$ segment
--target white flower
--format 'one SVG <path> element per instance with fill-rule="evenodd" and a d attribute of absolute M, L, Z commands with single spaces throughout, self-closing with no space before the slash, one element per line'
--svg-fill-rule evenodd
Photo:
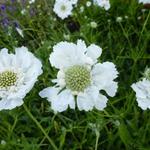
<path fill-rule="evenodd" d="M 106 10 L 109 10 L 110 8 L 110 4 L 109 0 L 93 0 L 95 4 L 96 4 L 101 7 L 102 7 Z"/>
<path fill-rule="evenodd" d="M 86 4 L 87 7 L 90 7 L 92 3 L 89 1 L 87 1 Z"/>
<path fill-rule="evenodd" d="M 92 27 L 93 28 L 97 28 L 97 23 L 93 21 L 90 23 L 91 28 Z"/>
<path fill-rule="evenodd" d="M 79 0 L 67 0 L 69 1 L 74 5 L 76 5 L 78 1 Z"/>
<path fill-rule="evenodd" d="M 61 42 L 55 45 L 49 59 L 52 66 L 53 66 L 59 70 L 57 75 L 57 79 L 52 81 L 57 84 L 53 87 L 49 87 L 40 92 L 39 94 L 42 98 L 46 97 L 51 104 L 52 109 L 56 112 L 61 112 L 66 110 L 70 105 L 70 108 L 75 109 L 75 101 L 77 101 L 77 106 L 79 110 L 83 110 L 87 111 L 91 110 L 95 107 L 99 110 L 103 110 L 106 106 L 107 101 L 107 97 L 101 94 L 99 90 L 105 90 L 108 95 L 114 97 L 117 90 L 117 83 L 113 80 L 117 77 L 118 73 L 116 69 L 114 64 L 110 62 L 97 63 L 98 56 L 99 58 L 103 50 L 98 46 L 92 43 L 88 48 L 82 40 L 77 40 L 77 44 L 66 42 Z"/>
<path fill-rule="evenodd" d="M 150 3 L 150 0 L 139 0 L 139 3 L 147 4 Z"/>
<path fill-rule="evenodd" d="M 116 22 L 122 22 L 123 18 L 122 20 L 122 17 L 117 17 L 116 20 Z"/>
<path fill-rule="evenodd" d="M 72 12 L 73 7 L 71 2 L 67 0 L 56 0 L 55 2 L 53 11 L 57 14 L 57 16 L 61 18 L 61 19 L 65 19 L 66 18 L 73 13 Z"/>
<path fill-rule="evenodd" d="M 138 103 L 138 106 L 142 108 L 144 110 L 146 110 L 148 107 L 150 110 L 150 80 L 149 80 L 145 78 L 142 79 L 142 80 L 136 83 L 132 84 L 132 87 L 131 85 L 132 89 L 136 92 L 136 99 Z"/>
<path fill-rule="evenodd" d="M 31 53 L 30 53 L 26 47 L 22 47 L 20 48 L 16 48 L 15 50 L 15 54 L 9 54 L 7 49 L 5 49 L 5 48 L 0 51 L 0 110 L 7 109 L 12 109 L 23 104 L 23 99 L 27 93 L 31 90 L 37 80 L 37 78 L 42 72 L 42 68 L 41 70 L 42 65 L 40 61 Z"/>
<path fill-rule="evenodd" d="M 81 13 L 84 12 L 84 6 L 82 6 L 81 5 L 80 10 Z"/>
<path fill-rule="evenodd" d="M 27 11 L 26 9 L 22 9 L 21 12 L 22 15 L 25 15 Z"/>
<path fill-rule="evenodd" d="M 1 145 L 6 145 L 6 141 L 5 140 L 1 140 Z"/>

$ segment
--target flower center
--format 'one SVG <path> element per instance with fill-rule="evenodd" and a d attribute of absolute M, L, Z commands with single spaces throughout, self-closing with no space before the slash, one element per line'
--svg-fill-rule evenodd
<path fill-rule="evenodd" d="M 17 74 L 11 71 L 5 71 L 1 73 L 0 74 L 0 88 L 7 88 L 7 87 L 15 85 L 15 84 L 17 80 Z"/>
<path fill-rule="evenodd" d="M 64 5 L 62 5 L 61 8 L 62 11 L 65 11 L 66 10 L 66 6 Z"/>
<path fill-rule="evenodd" d="M 73 91 L 81 92 L 90 85 L 91 81 L 90 71 L 85 67 L 84 66 L 76 65 L 74 66 L 73 66 L 69 68 L 68 69 L 65 73 L 65 77 L 66 87 L 69 89 Z"/>

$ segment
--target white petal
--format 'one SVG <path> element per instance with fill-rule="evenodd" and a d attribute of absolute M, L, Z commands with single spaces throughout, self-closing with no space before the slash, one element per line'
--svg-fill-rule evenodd
<path fill-rule="evenodd" d="M 148 92 L 149 94 L 150 97 L 150 92 L 147 91 L 150 91 L 148 90 L 150 87 L 150 81 L 143 79 L 145 80 L 140 81 L 136 83 L 132 84 L 132 86 L 131 86 L 134 91 L 136 92 L 136 96 L 140 98 L 146 98 L 148 95 Z M 149 88 L 148 86 L 149 84 Z"/>
<path fill-rule="evenodd" d="M 91 57 L 95 63 L 97 60 L 97 58 L 101 56 L 102 50 L 100 47 L 94 44 L 91 44 L 87 49 L 87 56 Z"/>
<path fill-rule="evenodd" d="M 56 96 L 54 100 L 53 98 L 51 101 L 51 105 L 52 109 L 56 112 L 61 112 L 65 111 L 68 107 L 69 106 L 71 107 L 69 108 L 75 109 L 75 103 L 74 98 L 71 92 L 72 91 L 66 90 L 63 91 Z"/>
<path fill-rule="evenodd" d="M 113 96 L 116 94 L 117 88 L 118 86 L 116 85 L 118 84 L 113 81 L 118 75 L 118 71 L 116 69 L 114 64 L 110 62 L 105 62 L 101 64 L 99 63 L 94 66 L 92 72 L 92 78 L 93 84 L 99 88 L 99 90 L 104 90 L 106 91 L 108 95 Z"/>
<path fill-rule="evenodd" d="M 87 49 L 85 42 L 82 40 L 78 40 L 77 43 L 77 50 L 78 52 L 83 54 L 84 53 L 88 50 Z"/>
<path fill-rule="evenodd" d="M 15 98 L 17 99 L 4 99 L 0 100 L 0 110 L 5 110 L 9 109 L 10 110 L 18 106 L 21 106 L 23 104 L 23 100 L 19 98 Z"/>
<path fill-rule="evenodd" d="M 86 47 L 85 43 L 83 41 L 79 40 L 77 41 L 77 45 L 73 43 L 65 42 L 61 42 L 54 46 L 53 48 L 53 52 L 51 54 L 49 59 L 52 66 L 56 67 L 54 68 L 62 69 L 75 65 L 85 65 L 89 59 L 91 57 L 89 57 L 85 55 Z"/>
<path fill-rule="evenodd" d="M 12 62 L 14 55 L 12 54 L 8 54 L 8 50 L 5 48 L 3 48 L 0 52 L 0 70 L 1 72 L 4 68 L 8 68 L 12 67 Z"/>
<path fill-rule="evenodd" d="M 95 101 L 95 108 L 97 108 L 99 110 L 103 110 L 107 105 L 107 101 L 108 101 L 107 97 L 101 94 L 100 93 L 98 97 Z"/>
<path fill-rule="evenodd" d="M 53 52 L 51 54 L 49 59 L 52 66 L 54 66 L 54 67 L 59 69 L 63 68 L 68 67 L 74 64 L 73 60 L 74 62 L 74 60 L 76 45 L 72 43 L 65 42 L 61 42 L 59 43 L 53 47 Z"/>
<path fill-rule="evenodd" d="M 141 79 L 143 80 L 136 83 L 132 84 L 131 88 L 132 86 L 132 88 L 136 93 L 136 99 L 138 103 L 138 106 L 142 108 L 144 110 L 146 110 L 148 107 L 150 110 L 150 81 L 145 78 L 143 79 Z"/>
<path fill-rule="evenodd" d="M 39 93 L 39 95 L 43 98 L 48 98 L 49 102 L 50 101 L 54 98 L 56 97 L 60 90 L 59 88 L 49 87 L 47 88 L 46 88 Z"/>
<path fill-rule="evenodd" d="M 114 97 L 117 91 L 118 87 L 118 83 L 113 81 L 110 81 L 109 84 L 107 84 L 104 88 L 104 89 L 109 96 Z"/>
<path fill-rule="evenodd" d="M 144 110 L 148 109 L 149 108 L 150 110 L 150 98 L 137 98 L 138 106 L 140 107 Z"/>
<path fill-rule="evenodd" d="M 99 92 L 98 89 L 94 86 L 90 87 L 83 93 L 80 93 L 77 97 L 77 105 L 79 109 L 79 110 L 83 110 L 87 111 L 92 110 L 94 105 L 94 102 L 98 97 Z"/>

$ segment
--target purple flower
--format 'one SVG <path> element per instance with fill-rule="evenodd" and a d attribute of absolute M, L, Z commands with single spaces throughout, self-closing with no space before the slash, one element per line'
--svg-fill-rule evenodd
<path fill-rule="evenodd" d="M 1 4 L 0 8 L 2 11 L 6 10 L 6 6 L 3 4 Z"/>

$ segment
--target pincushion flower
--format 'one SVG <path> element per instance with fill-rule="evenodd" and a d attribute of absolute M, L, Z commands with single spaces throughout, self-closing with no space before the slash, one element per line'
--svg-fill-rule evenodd
<path fill-rule="evenodd" d="M 100 93 L 101 90 L 105 90 L 108 95 L 112 97 L 115 96 L 117 89 L 117 82 L 114 81 L 115 77 L 116 79 L 118 74 L 114 64 L 110 62 L 98 63 L 98 57 L 100 57 L 102 50 L 98 45 L 92 44 L 87 47 L 84 41 L 78 39 L 77 44 L 66 42 L 61 42 L 57 44 L 53 47 L 53 52 L 51 53 L 49 58 L 51 65 L 58 69 L 57 79 L 53 80 L 56 85 L 53 87 L 49 87 L 41 91 L 39 94 L 42 98 L 47 98 L 51 105 L 52 109 L 56 112 L 61 112 L 67 110 L 68 106 L 72 109 L 75 109 L 76 103 L 79 110 L 83 110 L 88 111 L 92 110 L 95 106 L 98 110 L 103 110 L 106 106 L 107 100 L 108 100 L 106 96 Z"/>
<path fill-rule="evenodd" d="M 144 74 L 145 77 L 141 80 L 131 85 L 133 86 L 131 86 L 132 88 L 136 93 L 136 99 L 138 103 L 138 106 L 142 108 L 144 110 L 148 109 L 149 108 L 150 110 L 150 70 L 149 68 L 147 69 L 146 70 Z"/>
<path fill-rule="evenodd" d="M 109 0 L 94 0 L 94 3 L 101 7 L 102 7 L 106 10 L 109 10 L 110 8 L 110 4 Z"/>
<path fill-rule="evenodd" d="M 31 90 L 37 80 L 37 78 L 42 72 L 42 68 L 41 70 L 42 65 L 40 61 L 30 52 L 28 50 L 26 47 L 15 48 L 15 54 L 9 54 L 7 49 L 5 49 L 5 48 L 0 51 L 0 110 L 7 109 L 12 109 L 23 104 L 23 99 L 27 93 Z"/>
<path fill-rule="evenodd" d="M 59 17 L 62 19 L 64 19 L 68 17 L 68 16 L 72 14 L 72 8 L 73 10 L 72 2 L 71 2 L 68 0 L 56 0 L 54 6 L 53 10 L 57 15 Z"/>

